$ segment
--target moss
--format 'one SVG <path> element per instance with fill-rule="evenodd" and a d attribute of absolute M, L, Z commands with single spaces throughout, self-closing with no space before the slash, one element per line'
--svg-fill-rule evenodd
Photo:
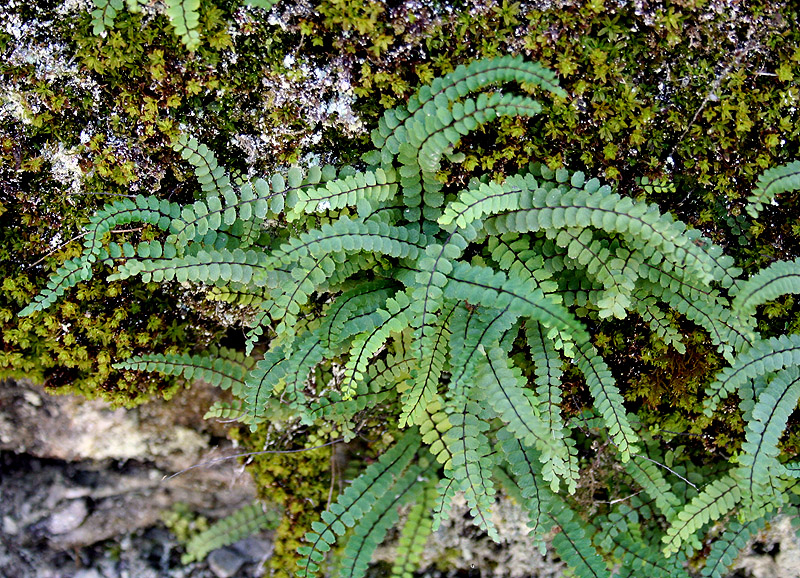
<path fill-rule="evenodd" d="M 278 578 L 290 578 L 296 574 L 296 549 L 301 545 L 303 537 L 310 529 L 311 524 L 326 507 L 333 488 L 331 484 L 331 449 L 327 447 L 293 453 L 278 453 L 256 456 L 248 468 L 256 483 L 259 495 L 264 501 L 281 505 L 284 515 L 274 535 L 274 551 L 269 563 L 272 575 Z M 278 447 L 282 450 L 298 449 L 286 435 L 279 438 L 287 444 L 267 445 L 269 437 L 276 433 L 269 428 L 263 428 L 254 434 L 243 429 L 231 431 L 233 439 L 238 440 L 246 450 L 259 451 L 266 447 Z M 304 439 L 295 431 L 294 440 Z"/>

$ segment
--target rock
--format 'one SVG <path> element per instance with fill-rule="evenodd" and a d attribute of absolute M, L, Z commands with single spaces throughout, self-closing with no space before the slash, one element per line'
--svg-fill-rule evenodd
<path fill-rule="evenodd" d="M 235 549 L 229 547 L 225 547 L 216 550 L 209 554 L 207 561 L 210 569 L 217 578 L 229 578 L 235 575 L 247 560 L 242 554 Z"/>
<path fill-rule="evenodd" d="M 79 570 L 74 574 L 73 578 L 105 578 L 97 569 L 91 568 L 93 569 L 83 569 Z"/>
<path fill-rule="evenodd" d="M 241 554 L 249 563 L 258 563 L 269 558 L 272 554 L 274 549 L 274 544 L 272 540 L 252 536 L 243 539 L 230 546 Z"/>
<path fill-rule="evenodd" d="M 88 514 L 88 509 L 86 501 L 81 499 L 71 501 L 51 515 L 47 522 L 47 527 L 49 532 L 54 535 L 59 535 L 68 533 L 78 528 L 84 521 Z"/>

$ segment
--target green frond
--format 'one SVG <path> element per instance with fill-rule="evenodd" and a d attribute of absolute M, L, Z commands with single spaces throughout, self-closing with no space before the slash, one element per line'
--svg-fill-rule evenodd
<path fill-rule="evenodd" d="M 236 249 L 232 251 L 226 249 L 218 250 L 199 250 L 196 255 L 187 254 L 181 257 L 170 257 L 171 252 L 164 250 L 158 242 L 139 244 L 139 253 L 140 259 L 128 261 L 118 267 L 117 273 L 110 275 L 109 280 L 125 279 L 135 275 L 141 276 L 144 282 L 154 281 L 159 282 L 175 280 L 182 283 L 187 281 L 204 283 L 212 285 L 229 283 L 252 284 L 259 288 L 267 285 L 272 271 L 268 265 L 267 258 L 261 251 Z M 158 255 L 156 259 L 146 258 L 152 255 Z"/>
<path fill-rule="evenodd" d="M 549 514 L 552 520 L 558 524 L 560 531 L 554 536 L 552 544 L 561 558 L 574 572 L 578 578 L 610 578 L 610 573 L 591 541 L 592 528 L 555 495 L 553 498 L 554 508 Z"/>
<path fill-rule="evenodd" d="M 297 193 L 297 200 L 288 216 L 289 220 L 298 214 L 321 212 L 340 209 L 349 206 L 356 206 L 361 202 L 366 202 L 372 205 L 377 205 L 391 199 L 398 191 L 398 180 L 395 170 L 389 167 L 378 167 L 374 171 L 360 172 L 333 180 L 327 181 L 324 185 L 299 189 Z"/>
<path fill-rule="evenodd" d="M 546 327 L 570 334 L 576 343 L 587 341 L 589 336 L 582 324 L 552 296 L 546 295 L 534 280 L 507 276 L 503 273 L 486 267 L 476 266 L 461 262 L 455 262 L 452 266 L 452 271 L 442 275 L 447 283 L 448 295 L 466 301 L 474 305 L 480 305 L 490 308 L 502 309 L 508 306 L 510 312 L 523 317 L 529 317 L 538 321 Z"/>
<path fill-rule="evenodd" d="M 638 452 L 637 445 L 638 437 L 633 430 L 623 404 L 623 400 L 612 374 L 604 361 L 600 357 L 591 343 L 584 343 L 577 348 L 575 363 L 584 376 L 590 391 L 595 401 L 594 406 L 605 422 L 610 437 L 616 446 L 618 452 L 623 463 L 628 461 L 632 455 Z"/>
<path fill-rule="evenodd" d="M 518 209 L 503 210 L 487 219 L 484 226 L 489 234 L 497 235 L 512 232 L 524 233 L 554 229 L 594 227 L 612 234 L 619 234 L 654 265 L 666 260 L 674 267 L 683 269 L 705 283 L 719 281 L 726 287 L 732 285 L 737 272 L 732 266 L 732 258 L 722 254 L 721 247 L 708 243 L 695 243 L 700 238 L 697 232 L 687 231 L 685 224 L 675 220 L 669 213 L 661 214 L 656 205 L 647 205 L 611 192 L 607 186 L 601 187 L 595 178 L 583 184 L 581 189 L 565 187 L 541 188 L 532 191 L 522 191 Z"/>
<path fill-rule="evenodd" d="M 468 305 L 463 301 L 455 309 L 450 322 L 450 360 L 451 374 L 449 386 L 450 391 L 461 388 L 472 379 L 477 364 L 488 348 L 494 343 L 500 341 L 505 333 L 517 322 L 518 316 L 510 313 L 508 306 L 498 310 L 478 306 Z"/>
<path fill-rule="evenodd" d="M 410 510 L 400 533 L 393 559 L 390 578 L 412 578 L 418 567 L 424 547 L 432 532 L 432 523 L 431 514 L 437 497 L 436 484 L 432 481 L 428 481 L 422 488 L 420 497 Z"/>
<path fill-rule="evenodd" d="M 752 218 L 757 218 L 764 205 L 774 203 L 775 197 L 784 192 L 800 190 L 800 161 L 795 161 L 790 163 L 766 170 L 758 179 L 757 185 L 752 194 L 748 199 L 747 212 Z"/>
<path fill-rule="evenodd" d="M 409 99 L 407 110 L 413 112 L 430 100 L 440 105 L 450 103 L 469 94 L 494 84 L 514 81 L 522 85 L 532 85 L 539 86 L 562 98 L 566 98 L 567 94 L 558 84 L 555 73 L 538 63 L 526 62 L 522 56 L 507 56 L 498 58 L 477 60 L 465 65 L 460 65 L 451 73 L 436 79 L 428 86 L 423 87 Z"/>
<path fill-rule="evenodd" d="M 445 476 L 455 482 L 454 490 L 462 490 L 475 525 L 482 529 L 495 541 L 499 540 L 496 528 L 489 514 L 494 501 L 495 491 L 492 479 L 493 460 L 491 456 L 491 446 L 486 434 L 489 428 L 488 424 L 477 416 L 482 413 L 476 402 L 469 400 L 462 407 L 456 408 L 449 414 L 449 421 L 452 426 L 445 434 L 445 440 L 452 454 L 451 469 L 445 471 Z"/>
<path fill-rule="evenodd" d="M 530 358 L 534 365 L 536 399 L 539 413 L 548 430 L 548 437 L 555 446 L 566 445 L 566 464 L 567 470 L 561 475 L 567 484 L 568 492 L 572 493 L 576 487 L 578 476 L 577 451 L 574 446 L 574 441 L 570 436 L 561 414 L 561 391 L 562 361 L 555 347 L 554 341 L 548 338 L 541 324 L 533 322 L 528 322 L 525 328 L 526 339 L 532 353 Z"/>
<path fill-rule="evenodd" d="M 92 11 L 92 20 L 93 34 L 98 35 L 113 27 L 114 21 L 118 12 L 123 9 L 123 0 L 93 0 L 93 3 L 96 8 Z"/>
<path fill-rule="evenodd" d="M 227 545 L 232 544 L 255 533 L 274 525 L 277 517 L 275 513 L 265 511 L 261 503 L 255 502 L 240 509 L 212 525 L 209 529 L 193 537 L 186 545 L 186 552 L 181 558 L 181 564 L 187 564 L 204 559 L 209 552 Z"/>
<path fill-rule="evenodd" d="M 655 578 L 689 578 L 689 574 L 685 568 L 685 556 L 678 555 L 665 559 L 659 551 L 637 537 L 633 537 L 630 533 L 618 533 L 611 539 L 613 546 L 608 549 L 620 564 L 619 572 L 614 575 L 623 578 L 637 578 L 644 576 Z"/>
<path fill-rule="evenodd" d="M 710 483 L 681 510 L 677 514 L 662 539 L 664 543 L 663 550 L 664 555 L 668 557 L 677 552 L 687 543 L 695 550 L 701 549 L 701 543 L 697 536 L 698 532 L 708 523 L 717 519 L 731 511 L 741 499 L 742 495 L 738 480 L 731 476 L 727 475 Z"/>
<path fill-rule="evenodd" d="M 340 536 L 363 519 L 359 527 L 368 526 L 376 521 L 382 514 L 372 509 L 381 496 L 392 495 L 389 491 L 396 479 L 406 468 L 415 455 L 420 445 L 420 439 L 416 430 L 408 430 L 393 447 L 380 456 L 378 460 L 369 466 L 364 471 L 337 499 L 321 516 L 322 520 L 312 523 L 312 531 L 305 535 L 306 544 L 297 549 L 302 558 L 297 562 L 301 569 L 297 575 L 306 578 L 317 575 L 325 554 Z"/>
<path fill-rule="evenodd" d="M 546 515 L 550 508 L 548 500 L 551 495 L 545 485 L 540 481 L 542 464 L 541 455 L 531 448 L 525 447 L 515 435 L 506 428 L 501 428 L 497 433 L 498 444 L 513 477 L 498 475 L 503 469 L 497 468 L 495 473 L 502 485 L 524 508 L 529 518 L 528 525 L 531 529 L 531 534 L 535 537 L 542 537 L 550 527 L 550 522 Z"/>
<path fill-rule="evenodd" d="M 377 221 L 363 221 L 343 217 L 331 224 L 325 224 L 320 229 L 304 233 L 286 243 L 272 253 L 271 260 L 277 265 L 292 265 L 307 257 L 318 257 L 340 252 L 349 253 L 367 251 L 394 257 L 414 259 L 424 245 L 425 239 L 417 230 L 410 227 L 396 227 Z"/>
<path fill-rule="evenodd" d="M 193 52 L 200 46 L 200 36 L 198 31 L 199 23 L 199 12 L 200 0 L 165 0 L 166 4 L 166 12 L 175 31 L 187 49 Z"/>
<path fill-rule="evenodd" d="M 640 281 L 639 286 L 639 295 L 650 295 L 665 303 L 707 331 L 712 341 L 729 360 L 733 360 L 733 354 L 748 349 L 757 339 L 754 333 L 742 324 L 731 314 L 730 310 L 720 304 L 700 299 L 693 299 L 680 292 L 672 292 L 672 290 L 648 281 Z"/>
<path fill-rule="evenodd" d="M 363 382 L 367 369 L 367 365 L 392 334 L 398 334 L 408 327 L 410 322 L 407 312 L 410 307 L 409 299 L 406 293 L 398 292 L 394 297 L 387 300 L 385 304 L 386 308 L 376 312 L 374 327 L 356 336 L 350 348 L 348 361 L 345 365 L 343 378 L 340 386 L 343 399 L 347 399 L 357 392 L 359 383 Z"/>
<path fill-rule="evenodd" d="M 635 298 L 633 302 L 636 310 L 645 322 L 647 322 L 651 329 L 665 344 L 673 347 L 678 353 L 685 354 L 687 349 L 682 341 L 682 336 L 677 329 L 667 318 L 664 312 L 656 303 L 655 297 L 643 295 L 634 294 Z"/>
<path fill-rule="evenodd" d="M 409 425 L 420 425 L 425 409 L 436 394 L 441 377 L 446 365 L 450 333 L 449 322 L 455 310 L 455 304 L 445 304 L 433 331 L 425 332 L 419 340 L 418 347 L 421 353 L 418 357 L 417 365 L 412 380 L 407 382 L 401 391 L 401 404 L 402 410 L 399 420 L 400 428 Z"/>
<path fill-rule="evenodd" d="M 216 156 L 205 144 L 201 144 L 193 137 L 181 133 L 172 145 L 174 150 L 180 154 L 182 158 L 191 164 L 194 168 L 195 175 L 206 197 L 212 196 L 223 197 L 227 203 L 232 203 L 235 194 L 229 178 L 223 167 L 219 166 Z"/>
<path fill-rule="evenodd" d="M 36 295 L 28 305 L 20 311 L 19 316 L 24 317 L 31 315 L 35 312 L 44 310 L 54 303 L 69 288 L 82 281 L 88 281 L 92 274 L 90 265 L 81 257 L 77 257 L 64 262 L 49 279 L 46 289 Z"/>
<path fill-rule="evenodd" d="M 783 261 L 778 261 L 763 269 L 746 281 L 739 283 L 730 290 L 733 300 L 731 304 L 731 310 L 740 320 L 743 325 L 750 327 L 755 325 L 754 315 L 758 306 L 787 294 L 800 294 L 800 259 L 791 262 Z M 800 161 L 797 167 L 800 171 Z"/>
<path fill-rule="evenodd" d="M 681 501 L 673 491 L 671 485 L 664 476 L 662 469 L 652 460 L 643 455 L 634 455 L 631 460 L 625 463 L 625 470 L 647 494 L 653 500 L 658 511 L 670 522 L 674 520 L 677 509 L 681 506 Z"/>
<path fill-rule="evenodd" d="M 778 444 L 792 412 L 796 409 L 800 393 L 800 371 L 795 367 L 790 367 L 779 372 L 759 394 L 745 429 L 745 441 L 742 445 L 742 452 L 736 474 L 741 480 L 746 502 L 754 504 L 756 508 L 775 509 L 780 500 L 772 494 L 768 485 L 771 478 L 783 469 L 777 459 L 779 453 Z"/>
<path fill-rule="evenodd" d="M 445 436 L 447 432 L 452 426 L 449 420 L 447 412 L 443 409 L 440 397 L 436 396 L 426 407 L 420 421 L 419 428 L 423 443 L 427 444 L 430 452 L 435 458 L 437 462 L 441 464 L 447 469 L 451 467 L 451 462 L 453 455 L 448 445 L 448 441 Z"/>
<path fill-rule="evenodd" d="M 241 395 L 244 388 L 245 378 L 253 366 L 252 360 L 234 360 L 222 355 L 218 356 L 208 353 L 194 355 L 186 354 L 148 354 L 134 357 L 113 365 L 117 369 L 157 372 L 166 375 L 181 376 L 190 381 L 202 381 L 218 387 L 224 390 L 231 389 L 234 395 Z"/>
<path fill-rule="evenodd" d="M 800 365 L 800 335 L 792 334 L 767 339 L 756 342 L 753 347 L 738 355 L 731 366 L 720 371 L 715 380 L 706 390 L 707 399 L 704 403 L 704 411 L 706 415 L 712 415 L 719 402 L 738 390 L 757 377 L 788 367 Z"/>
<path fill-rule="evenodd" d="M 246 412 L 246 405 L 244 400 L 236 400 L 229 402 L 215 401 L 206 412 L 203 417 L 205 419 L 215 419 L 222 422 L 237 422 L 249 426 L 255 427 L 265 421 L 273 419 L 287 419 L 290 417 L 285 407 L 281 405 L 280 400 L 275 398 L 269 398 L 263 411 L 259 418 L 255 418 Z"/>
<path fill-rule="evenodd" d="M 286 372 L 286 353 L 282 346 L 278 345 L 267 352 L 262 359 L 257 362 L 255 367 L 246 378 L 244 390 L 242 397 L 245 402 L 245 409 L 249 419 L 254 424 L 258 423 L 265 413 L 268 401 L 279 380 L 283 378 Z M 255 431 L 255 425 L 251 425 L 251 430 Z"/>
<path fill-rule="evenodd" d="M 347 337 L 370 330 L 381 322 L 376 320 L 376 316 L 380 316 L 379 310 L 385 306 L 387 299 L 396 294 L 396 288 L 386 279 L 361 284 L 337 297 L 330 307 L 326 309 L 323 323 L 325 328 L 321 336 L 323 346 L 329 349 L 338 349 Z"/>
<path fill-rule="evenodd" d="M 710 552 L 701 571 L 701 576 L 708 578 L 722 578 L 728 575 L 728 570 L 751 537 L 762 529 L 767 521 L 764 517 L 741 524 L 734 519 L 718 539 L 712 542 Z"/>
<path fill-rule="evenodd" d="M 369 513 L 369 519 L 357 525 L 349 539 L 341 557 L 340 567 L 337 576 L 341 578 L 361 578 L 365 576 L 370 559 L 375 550 L 383 540 L 388 529 L 397 523 L 399 516 L 398 507 L 415 499 L 421 494 L 424 487 L 418 480 L 423 471 L 421 467 L 415 465 L 410 467 L 404 475 L 392 485 L 379 497 Z"/>
<path fill-rule="evenodd" d="M 548 482 L 554 492 L 558 491 L 561 480 L 565 481 L 570 489 L 574 489 L 576 461 L 567 444 L 550 437 L 550 427 L 540 418 L 537 408 L 537 400 L 533 391 L 528 389 L 519 369 L 511 363 L 506 352 L 498 346 L 493 346 L 487 350 L 475 378 L 474 391 L 484 399 L 504 423 L 507 430 L 515 434 L 523 445 L 535 448 L 540 451 L 542 464 L 541 473 L 544 480 Z"/>

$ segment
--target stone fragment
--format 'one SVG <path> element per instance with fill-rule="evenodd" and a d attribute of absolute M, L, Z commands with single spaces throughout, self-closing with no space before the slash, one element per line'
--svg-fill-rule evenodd
<path fill-rule="evenodd" d="M 69 502 L 50 516 L 47 522 L 47 527 L 50 534 L 55 535 L 65 534 L 78 528 L 84 521 L 88 514 L 88 509 L 86 501 L 82 499 L 77 499 Z"/>
<path fill-rule="evenodd" d="M 216 550 L 210 553 L 207 560 L 210 569 L 217 578 L 230 578 L 235 575 L 246 561 L 245 557 L 239 552 L 233 548 L 225 547 Z"/>
<path fill-rule="evenodd" d="M 272 540 L 251 536 L 234 543 L 231 547 L 241 554 L 249 563 L 258 563 L 269 558 L 272 554 L 274 549 L 274 544 Z"/>

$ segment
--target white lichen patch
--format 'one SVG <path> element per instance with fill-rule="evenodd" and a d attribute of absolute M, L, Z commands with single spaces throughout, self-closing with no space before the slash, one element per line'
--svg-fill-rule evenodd
<path fill-rule="evenodd" d="M 31 104 L 23 93 L 17 90 L 10 88 L 6 88 L 0 95 L 0 121 L 9 120 L 14 120 L 23 124 L 31 124 L 35 115 L 38 110 L 38 106 Z"/>
<path fill-rule="evenodd" d="M 48 143 L 44 148 L 42 154 L 43 159 L 50 163 L 50 172 L 53 179 L 58 182 L 66 186 L 70 193 L 75 193 L 80 192 L 84 183 L 83 172 L 79 165 L 80 154 L 77 148 L 67 149 L 62 142 L 57 143 Z"/>

